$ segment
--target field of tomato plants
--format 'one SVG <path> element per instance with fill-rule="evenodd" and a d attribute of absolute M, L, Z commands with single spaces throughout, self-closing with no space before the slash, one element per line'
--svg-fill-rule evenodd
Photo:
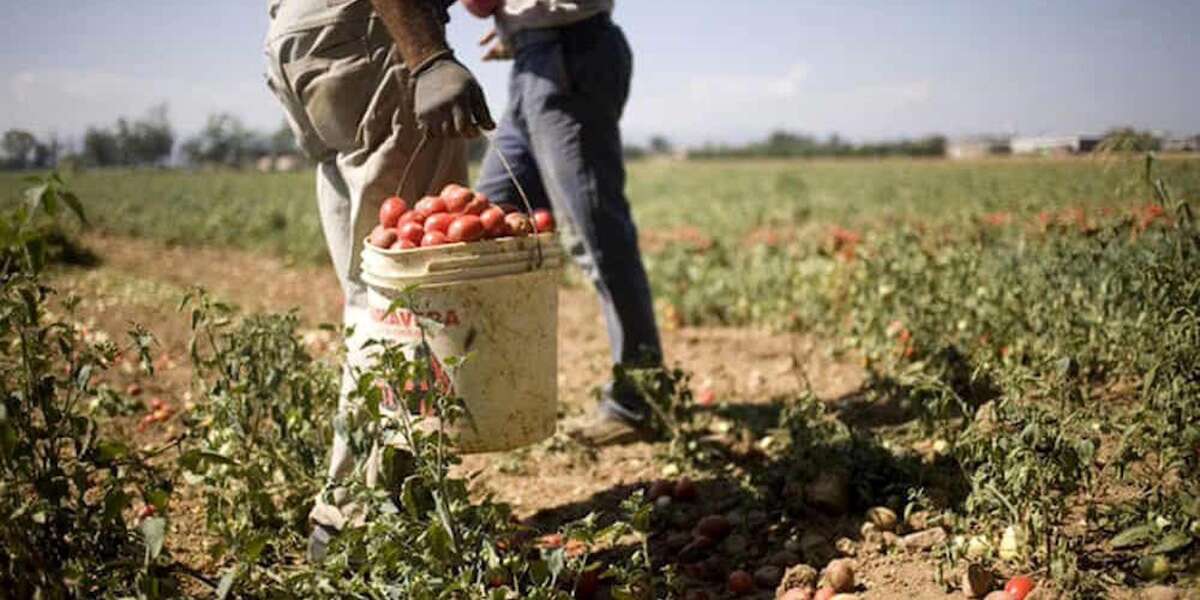
<path fill-rule="evenodd" d="M 1083 160 L 948 162 L 648 162 L 631 165 L 630 191 L 663 328 L 670 368 L 629 373 L 656 404 L 661 440 L 615 448 L 587 448 L 565 436 L 504 455 L 457 456 L 445 436 L 378 409 L 385 390 L 430 377 L 429 366 L 407 360 L 398 348 L 382 348 L 379 367 L 359 376 L 355 412 L 334 422 L 339 375 L 337 318 L 333 278 L 326 273 L 308 174 L 87 172 L 34 182 L 1 178 L 4 293 L 0 302 L 0 467 L 3 471 L 0 582 L 15 597 L 46 597 L 679 598 L 1191 598 L 1200 586 L 1200 223 L 1200 161 L 1125 156 Z M 345 427 L 363 457 L 377 440 L 403 438 L 413 452 L 383 452 L 380 487 L 349 486 L 363 523 L 339 537 L 320 566 L 305 562 L 306 516 L 323 484 L 325 454 L 334 427 Z M 584 411 L 605 374 L 603 330 L 587 290 L 568 280 L 560 320 L 560 384 L 564 417 Z M 462 418 L 462 403 L 432 387 L 402 397 L 451 419 Z M 78 203 L 91 226 L 83 231 L 73 210 Z"/>

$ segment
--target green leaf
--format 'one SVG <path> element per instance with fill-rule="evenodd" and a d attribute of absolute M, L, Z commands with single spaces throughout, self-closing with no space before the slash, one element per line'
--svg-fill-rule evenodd
<path fill-rule="evenodd" d="M 1149 551 L 1154 554 L 1169 554 L 1187 547 L 1193 542 L 1192 536 L 1187 533 L 1181 531 L 1178 531 L 1167 534 Z"/>
<path fill-rule="evenodd" d="M 263 533 L 253 538 L 246 546 L 243 553 L 244 559 L 248 562 L 257 562 L 261 556 L 263 550 L 266 546 L 269 540 L 269 534 Z"/>
<path fill-rule="evenodd" d="M 146 545 L 145 562 L 147 566 L 160 556 L 164 544 L 166 531 L 166 519 L 159 517 L 146 518 L 141 524 L 140 529 Z"/>
<path fill-rule="evenodd" d="M 107 464 L 112 462 L 127 455 L 129 451 L 128 446 L 119 442 L 106 440 L 98 443 L 96 448 L 97 452 L 97 462 L 101 464 Z"/>
<path fill-rule="evenodd" d="M 1124 548 L 1138 546 L 1148 543 L 1154 534 L 1154 529 L 1149 525 L 1139 525 L 1125 530 L 1113 537 L 1110 542 L 1113 548 Z"/>
<path fill-rule="evenodd" d="M 78 198 L 74 193 L 65 190 L 58 195 L 84 225 L 88 224 L 82 204 Z"/>

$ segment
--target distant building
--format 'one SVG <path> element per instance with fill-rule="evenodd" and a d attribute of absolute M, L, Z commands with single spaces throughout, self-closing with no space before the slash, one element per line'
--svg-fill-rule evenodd
<path fill-rule="evenodd" d="M 974 136 L 950 140 L 946 146 L 946 156 L 951 159 L 960 160 L 981 158 L 986 156 L 1006 154 L 1011 152 L 1010 139 L 992 136 Z"/>
<path fill-rule="evenodd" d="M 276 156 L 265 156 L 261 157 L 257 160 L 255 165 L 257 170 L 264 173 L 273 172 L 287 172 L 299 170 L 306 165 L 305 161 L 301 156 L 292 154 L 285 154 Z"/>
<path fill-rule="evenodd" d="M 1164 139 L 1162 143 L 1162 150 L 1165 152 L 1200 152 L 1200 135 L 1188 137 L 1177 137 Z"/>
<path fill-rule="evenodd" d="M 1014 137 L 1011 141 L 1011 150 L 1014 155 L 1064 155 L 1088 153 L 1096 149 L 1103 138 L 1098 135 L 1054 135 L 1048 136 Z"/>

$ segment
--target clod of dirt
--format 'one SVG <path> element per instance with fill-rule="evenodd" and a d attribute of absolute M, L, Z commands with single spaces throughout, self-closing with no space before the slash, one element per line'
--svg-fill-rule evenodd
<path fill-rule="evenodd" d="M 1181 600 L 1182 596 L 1179 590 L 1169 586 L 1151 586 L 1142 590 L 1139 596 L 1142 600 Z"/>
<path fill-rule="evenodd" d="M 684 562 L 693 562 L 702 559 L 716 543 L 713 539 L 707 536 L 694 534 L 691 542 L 682 548 L 679 553 L 680 560 Z"/>
<path fill-rule="evenodd" d="M 963 575 L 961 584 L 963 593 L 968 598 L 981 598 L 993 591 L 995 584 L 995 579 L 992 573 L 983 566 L 976 564 L 971 564 L 967 568 Z"/>
<path fill-rule="evenodd" d="M 781 596 L 784 592 L 794 589 L 808 588 L 810 590 L 816 586 L 818 579 L 818 573 L 814 568 L 806 564 L 797 564 L 787 568 L 776 590 L 777 596 Z"/>
<path fill-rule="evenodd" d="M 647 498 L 652 501 L 655 501 L 662 497 L 670 497 L 673 491 L 675 486 L 672 482 L 664 480 L 658 480 L 650 485 L 647 492 Z"/>
<path fill-rule="evenodd" d="M 849 507 L 849 479 L 846 473 L 839 471 L 830 471 L 821 474 L 804 488 L 804 496 L 807 503 L 820 511 L 832 515 L 840 515 L 846 513 Z"/>
<path fill-rule="evenodd" d="M 672 495 L 674 499 L 681 501 L 690 501 L 695 500 L 698 496 L 698 491 L 694 483 L 688 477 L 683 477 L 675 484 Z"/>
<path fill-rule="evenodd" d="M 814 533 L 809 532 L 802 535 L 800 541 L 801 553 L 807 563 L 814 564 L 823 564 L 834 558 L 834 553 L 832 548 L 827 539 Z"/>
<path fill-rule="evenodd" d="M 857 600 L 858 596 L 854 594 L 846 593 L 840 593 L 842 594 L 837 594 L 832 597 L 831 600 Z"/>
<path fill-rule="evenodd" d="M 776 566 L 781 568 L 786 569 L 800 562 L 801 560 L 799 555 L 795 553 L 785 549 L 772 554 L 767 560 L 768 564 Z"/>
<path fill-rule="evenodd" d="M 730 557 L 739 557 L 746 553 L 749 543 L 748 539 L 744 536 L 735 534 L 727 537 L 722 544 L 722 551 Z"/>
<path fill-rule="evenodd" d="M 843 537 L 836 540 L 834 546 L 838 554 L 844 557 L 851 557 L 856 556 L 858 549 L 857 545 L 853 540 Z"/>
<path fill-rule="evenodd" d="M 927 511 L 915 511 L 910 514 L 906 520 L 906 524 L 909 529 L 915 531 L 919 531 L 927 529 L 931 520 L 931 514 Z"/>
<path fill-rule="evenodd" d="M 840 559 L 830 562 L 827 566 L 824 572 L 822 579 L 825 584 L 840 593 L 850 592 L 855 588 L 855 574 L 853 566 L 849 560 L 844 559 Z"/>
<path fill-rule="evenodd" d="M 889 532 L 884 532 L 881 536 L 882 544 L 884 548 L 890 548 L 901 547 L 903 544 L 903 540 L 897 534 Z"/>
<path fill-rule="evenodd" d="M 781 594 L 777 594 L 776 599 L 779 600 L 812 600 L 815 590 L 811 587 L 803 587 L 799 588 L 793 588 L 785 591 Z"/>
<path fill-rule="evenodd" d="M 867 520 L 881 531 L 894 531 L 898 523 L 898 518 L 895 512 L 886 507 L 878 506 L 868 510 L 866 514 Z"/>
<path fill-rule="evenodd" d="M 710 515 L 701 519 L 697 524 L 695 528 L 695 533 L 709 538 L 713 540 L 720 540 L 727 536 L 732 530 L 732 524 L 727 518 L 722 515 Z"/>
<path fill-rule="evenodd" d="M 984 600 L 1012 600 L 1009 594 L 1001 590 L 989 592 L 984 598 Z"/>
<path fill-rule="evenodd" d="M 783 576 L 783 570 L 779 567 L 771 565 L 759 567 L 753 574 L 753 578 L 756 586 L 762 589 L 769 589 L 776 588 L 780 582 Z"/>
<path fill-rule="evenodd" d="M 947 535 L 944 529 L 939 527 L 935 527 L 907 535 L 901 538 L 902 544 L 905 549 L 912 550 L 928 550 L 934 547 L 945 543 L 947 539 Z"/>
<path fill-rule="evenodd" d="M 668 550 L 673 553 L 678 553 L 685 547 L 692 542 L 693 538 L 691 535 L 685 532 L 672 532 L 666 536 L 665 544 Z"/>
<path fill-rule="evenodd" d="M 735 595 L 743 595 L 751 593 L 755 590 L 755 586 L 753 578 L 750 574 L 742 570 L 735 570 L 729 574 L 727 584 L 728 590 Z"/>

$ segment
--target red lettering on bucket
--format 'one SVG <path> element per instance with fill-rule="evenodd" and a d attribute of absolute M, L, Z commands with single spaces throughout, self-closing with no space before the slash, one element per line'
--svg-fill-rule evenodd
<path fill-rule="evenodd" d="M 389 312 L 376 308 L 370 308 L 369 313 L 370 318 L 376 322 L 408 328 L 414 326 L 413 319 L 414 314 L 439 323 L 447 327 L 461 326 L 461 319 L 454 309 L 449 310 L 443 315 L 440 311 L 418 312 L 401 309 Z"/>

